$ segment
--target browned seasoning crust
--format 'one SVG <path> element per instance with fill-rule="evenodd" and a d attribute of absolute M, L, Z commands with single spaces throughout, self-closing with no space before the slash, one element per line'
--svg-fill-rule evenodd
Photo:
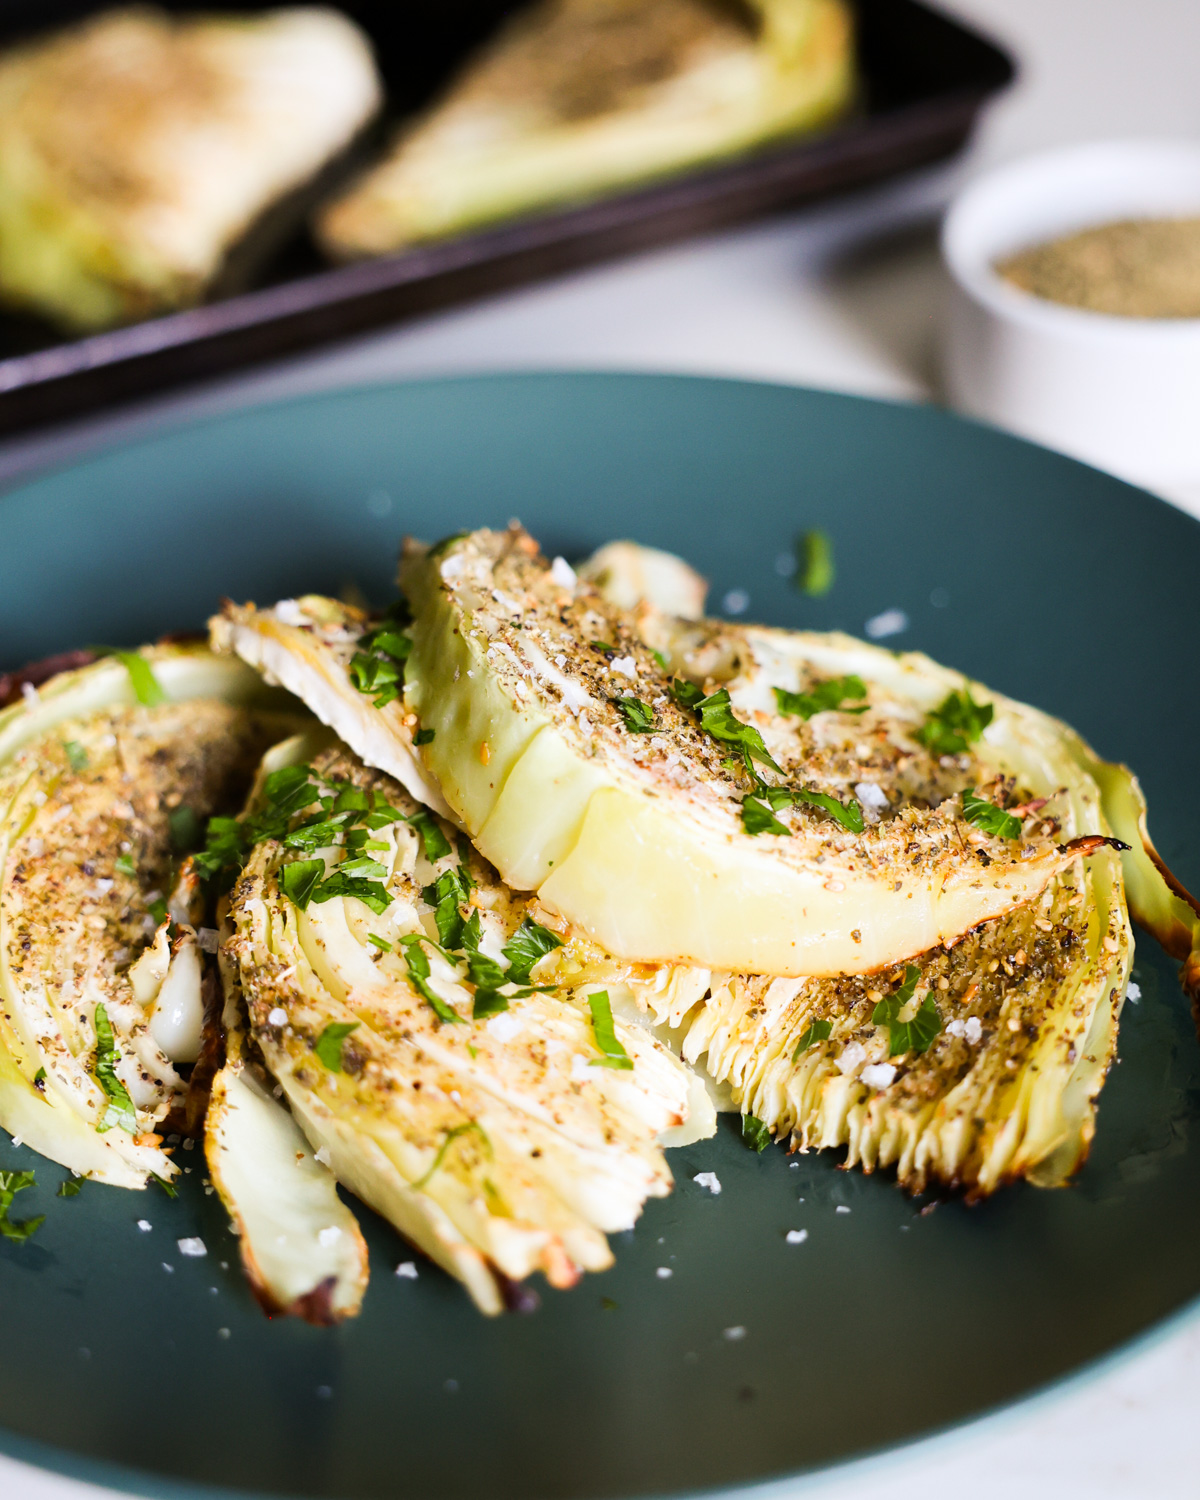
<path fill-rule="evenodd" d="M 9 976 L 29 1009 L 43 1018 L 36 1040 L 48 1068 L 64 1046 L 66 1074 L 92 1069 L 95 1005 L 103 1000 L 121 1044 L 127 1087 L 161 1120 L 172 1102 L 183 1105 L 181 1079 L 148 1036 L 147 1024 L 130 986 L 127 972 L 158 926 L 147 907 L 167 894 L 177 856 L 171 845 L 170 813 L 185 806 L 200 820 L 236 805 L 264 750 L 279 732 L 277 716 L 263 716 L 213 699 L 152 707 L 119 708 L 64 722 L 21 749 L 4 769 L 2 781 L 24 814 L 4 866 L 0 903 Z M 0 1012 L 15 1036 L 29 1036 L 8 998 Z M 87 762 L 73 770 L 68 748 Z"/>

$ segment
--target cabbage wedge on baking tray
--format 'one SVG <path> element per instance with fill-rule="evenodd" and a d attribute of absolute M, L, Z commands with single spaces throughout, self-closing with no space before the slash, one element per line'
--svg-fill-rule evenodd
<path fill-rule="evenodd" d="M 612 1263 L 605 1234 L 633 1226 L 645 1200 L 671 1190 L 662 1145 L 714 1130 L 715 1112 L 693 1074 L 647 1030 L 615 1017 L 605 976 L 615 989 L 627 968 L 590 951 L 536 905 L 508 891 L 451 825 L 421 808 L 398 783 L 335 745 L 307 760 L 312 741 L 280 747 L 238 834 L 210 841 L 207 861 L 241 870 L 231 893 L 226 957 L 252 1043 L 279 1085 L 298 1124 L 340 1181 L 464 1284 L 482 1311 L 498 1313 L 518 1282 L 538 1268 L 558 1287 Z M 572 976 L 587 967 L 587 993 Z"/>
<path fill-rule="evenodd" d="M 555 205 L 580 200 L 732 156 L 783 136 L 822 125 L 849 104 L 854 82 L 852 15 L 842 0 L 750 0 L 745 5 L 696 0 L 542 0 L 521 8 L 424 116 L 404 128 L 392 151 L 318 218 L 318 234 L 336 257 L 373 256 Z"/>

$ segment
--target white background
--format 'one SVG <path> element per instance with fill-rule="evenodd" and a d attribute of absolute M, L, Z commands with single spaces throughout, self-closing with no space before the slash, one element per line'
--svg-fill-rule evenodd
<path fill-rule="evenodd" d="M 650 254 L 388 331 L 337 349 L 104 420 L 0 446 L 0 482 L 185 417 L 332 385 L 409 376 L 516 367 L 598 367 L 741 375 L 904 399 L 936 399 L 936 323 L 943 278 L 936 252 L 936 216 L 956 185 L 983 167 L 1042 146 L 1127 135 L 1200 136 L 1200 0 L 955 0 L 944 7 L 984 27 L 1009 45 L 1022 62 L 1021 82 L 991 110 L 975 144 L 954 166 L 826 208 Z M 772 1487 L 771 1500 L 794 1495 L 864 1496 L 879 1500 L 1073 1500 L 1144 1496 L 1175 1500 L 1200 1496 L 1200 1323 L 1191 1320 L 1059 1391 L 940 1439 L 806 1483 Z M 0 1457 L 0 1496 L 7 1500 L 98 1500 L 112 1493 L 59 1478 Z M 1200 514 L 1200 489 L 1174 497 Z"/>

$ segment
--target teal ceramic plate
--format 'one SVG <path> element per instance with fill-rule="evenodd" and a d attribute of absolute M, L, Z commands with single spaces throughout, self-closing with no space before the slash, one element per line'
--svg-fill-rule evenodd
<path fill-rule="evenodd" d="M 888 1178 L 841 1172 L 835 1157 L 746 1152 L 732 1130 L 673 1155 L 677 1189 L 616 1242 L 617 1267 L 565 1294 L 546 1292 L 536 1314 L 484 1321 L 455 1284 L 424 1264 L 416 1281 L 392 1274 L 405 1252 L 389 1228 L 364 1213 L 374 1273 L 361 1318 L 333 1332 L 263 1318 L 245 1290 L 219 1202 L 203 1193 L 198 1155 L 179 1200 L 88 1186 L 71 1201 L 52 1198 L 60 1173 L 4 1142 L 0 1166 L 37 1166 L 38 1186 L 18 1206 L 48 1219 L 28 1245 L 0 1244 L 0 1445 L 25 1458 L 152 1495 L 210 1496 L 220 1490 L 361 1500 L 650 1496 L 729 1486 L 810 1470 L 920 1435 L 1016 1398 L 1114 1349 L 1200 1294 L 1200 1052 L 1170 964 L 1150 939 L 1138 939 L 1139 1004 L 1128 1006 L 1090 1163 L 1069 1190 L 1007 1189 L 982 1206 L 913 1204 Z M 890 609 L 909 622 L 888 644 L 922 649 L 1071 721 L 1107 756 L 1127 760 L 1142 776 L 1162 852 L 1186 883 L 1200 881 L 1199 702 L 1188 660 L 1200 633 L 1200 527 L 1166 505 L 1082 466 L 935 411 L 744 383 L 618 376 L 526 376 L 418 384 L 342 393 L 233 416 L 117 451 L 0 498 L 0 650 L 7 665 L 92 641 L 133 642 L 201 623 L 221 595 L 260 600 L 350 584 L 385 599 L 401 533 L 431 536 L 520 516 L 551 551 L 573 556 L 620 535 L 681 551 L 712 580 L 714 601 L 780 625 L 851 629 Z M 817 526 L 835 539 L 838 582 L 821 601 L 803 598 L 779 570 L 797 532 Z M 182 1259 L 175 1240 L 199 1233 L 209 1258 Z M 724 1191 L 714 1198 L 692 1178 L 715 1169 Z"/>

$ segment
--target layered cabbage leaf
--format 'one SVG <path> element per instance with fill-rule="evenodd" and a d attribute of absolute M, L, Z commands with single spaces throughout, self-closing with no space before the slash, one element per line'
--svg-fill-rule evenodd
<path fill-rule="evenodd" d="M 161 1141 L 163 1123 L 185 1108 L 187 1088 L 180 1070 L 200 1054 L 205 1000 L 189 887 L 184 886 L 166 909 L 175 866 L 210 814 L 238 804 L 264 750 L 301 717 L 239 662 L 217 659 L 204 646 L 162 646 L 103 660 L 55 677 L 0 713 L 0 1126 L 80 1175 L 132 1188 L 177 1173 Z"/>
<path fill-rule="evenodd" d="M 249 820 L 259 828 L 280 805 L 288 809 L 288 828 L 251 844 L 231 894 L 229 954 L 246 1004 L 251 1036 L 306 1136 L 342 1182 L 460 1281 L 485 1313 L 499 1312 L 515 1284 L 538 1268 L 558 1287 L 612 1263 L 606 1234 L 633 1226 L 646 1199 L 671 1189 L 661 1138 L 685 1125 L 711 1132 L 714 1115 L 686 1068 L 646 1030 L 620 1019 L 605 988 L 569 982 L 577 954 L 561 923 L 536 904 L 512 894 L 449 823 L 424 810 L 396 782 L 337 746 L 304 763 L 271 771 Z M 614 985 L 628 967 L 613 965 Z"/>

